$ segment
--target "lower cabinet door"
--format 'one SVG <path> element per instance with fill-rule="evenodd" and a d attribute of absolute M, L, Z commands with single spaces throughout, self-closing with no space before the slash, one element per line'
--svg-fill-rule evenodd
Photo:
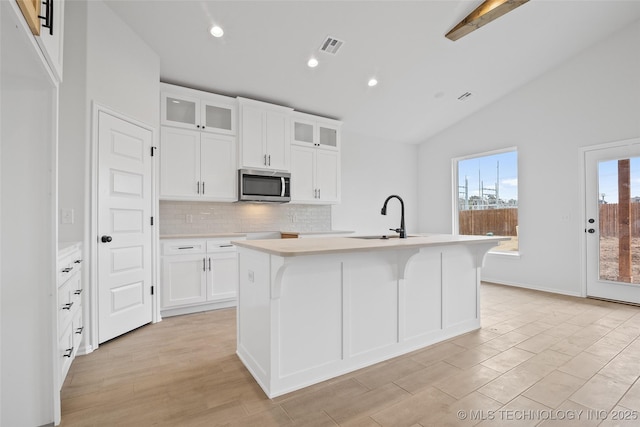
<path fill-rule="evenodd" d="M 208 269 L 207 292 L 209 301 L 220 300 L 226 300 L 236 298 L 237 294 L 238 270 L 237 251 L 215 254 L 208 254 Z"/>
<path fill-rule="evenodd" d="M 180 256 L 166 256 L 162 258 L 162 292 L 161 299 L 162 303 L 161 308 L 173 307 L 205 302 L 207 299 L 206 280 L 207 266 L 207 257 L 204 253 L 200 255 Z"/>

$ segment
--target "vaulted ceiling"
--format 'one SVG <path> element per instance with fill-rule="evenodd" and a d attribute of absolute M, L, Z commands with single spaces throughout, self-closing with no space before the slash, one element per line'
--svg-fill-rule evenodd
<path fill-rule="evenodd" d="M 533 0 L 455 42 L 443 36 L 483 1 L 273 1 L 107 0 L 107 4 L 160 56 L 162 81 L 233 96 L 243 96 L 289 106 L 297 110 L 344 120 L 344 130 L 396 142 L 419 143 L 533 79 L 619 29 L 640 19 L 640 1 Z M 318 51 L 327 35 L 345 42 L 335 55 Z M 213 38 L 208 31 L 214 23 L 226 31 L 222 38 Z M 320 65 L 310 69 L 306 63 L 311 56 L 317 58 Z M 366 82 L 374 76 L 378 81 L 378 86 L 369 87 Z M 472 93 L 463 101 L 457 99 L 466 92 Z"/>

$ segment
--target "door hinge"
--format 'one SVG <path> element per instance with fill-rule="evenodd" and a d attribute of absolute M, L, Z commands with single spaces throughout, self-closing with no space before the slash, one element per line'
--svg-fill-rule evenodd
<path fill-rule="evenodd" d="M 151 146 L 151 155 L 153 158 L 156 149 L 158 148 L 154 146 Z"/>
<path fill-rule="evenodd" d="M 154 295 L 154 286 L 151 286 L 151 295 Z"/>
<path fill-rule="evenodd" d="M 153 215 L 150 219 L 150 225 L 153 226 L 154 224 L 154 219 Z"/>

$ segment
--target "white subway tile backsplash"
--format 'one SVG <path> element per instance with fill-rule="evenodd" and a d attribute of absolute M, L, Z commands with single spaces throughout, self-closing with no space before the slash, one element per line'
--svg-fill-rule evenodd
<path fill-rule="evenodd" d="M 282 231 L 314 232 L 331 230 L 331 205 L 267 204 L 239 203 L 188 202 L 172 201 L 160 201 L 159 219 L 160 235 L 239 232 Z M 188 217 L 193 221 L 188 223 Z"/>

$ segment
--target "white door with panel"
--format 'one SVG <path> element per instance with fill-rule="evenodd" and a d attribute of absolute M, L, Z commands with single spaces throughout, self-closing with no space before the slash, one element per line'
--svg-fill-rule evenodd
<path fill-rule="evenodd" d="M 98 341 L 102 343 L 152 321 L 152 260 L 153 234 L 151 230 L 152 196 L 152 160 L 151 153 L 152 135 L 151 131 L 101 111 L 98 115 L 98 237 L 97 265 L 98 277 Z"/>
<path fill-rule="evenodd" d="M 585 200 L 586 216 L 584 224 L 587 274 L 586 292 L 588 296 L 640 304 L 640 226 L 640 189 L 637 185 L 640 180 L 640 139 L 635 139 L 597 149 L 585 151 Z"/>

